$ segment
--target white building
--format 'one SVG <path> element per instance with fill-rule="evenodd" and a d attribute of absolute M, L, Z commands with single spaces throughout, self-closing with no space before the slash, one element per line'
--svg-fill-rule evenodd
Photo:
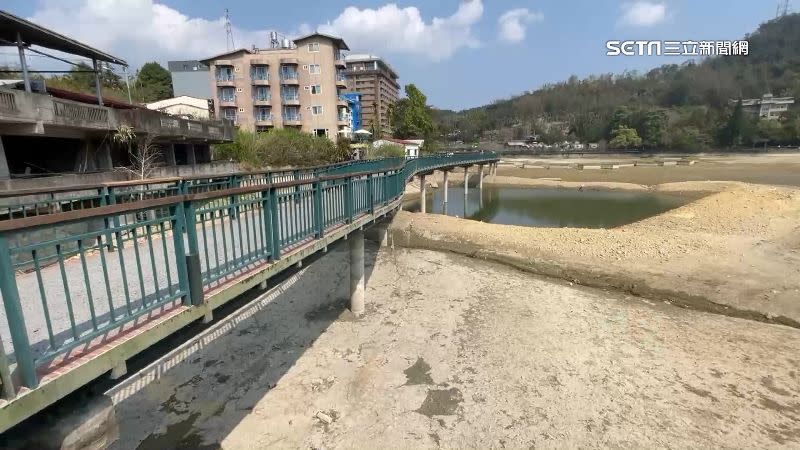
<path fill-rule="evenodd" d="M 424 143 L 424 140 L 420 139 L 408 139 L 406 140 L 390 138 L 383 138 L 385 139 L 380 139 L 373 142 L 373 146 L 377 148 L 389 144 L 395 144 L 404 146 L 407 158 L 415 158 L 419 156 L 420 149 Z"/>
<path fill-rule="evenodd" d="M 189 96 L 179 96 L 146 104 L 147 109 L 157 110 L 162 112 L 187 118 L 202 119 L 207 119 L 210 117 L 209 112 L 209 103 L 207 99 L 198 98 Z"/>
<path fill-rule="evenodd" d="M 793 97 L 775 97 L 771 94 L 765 94 L 759 99 L 743 99 L 742 104 L 743 110 L 753 116 L 763 119 L 778 119 L 784 113 L 788 111 L 789 105 L 794 104 L 795 101 Z M 731 100 L 730 103 L 735 104 L 739 100 Z"/>

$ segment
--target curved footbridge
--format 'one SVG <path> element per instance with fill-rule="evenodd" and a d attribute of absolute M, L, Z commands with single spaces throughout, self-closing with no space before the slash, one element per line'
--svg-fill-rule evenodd
<path fill-rule="evenodd" d="M 115 378 L 126 373 L 126 360 L 197 320 L 211 321 L 214 310 L 291 266 L 301 265 L 305 258 L 342 239 L 350 242 L 351 270 L 351 308 L 358 316 L 364 309 L 363 229 L 400 207 L 406 184 L 415 176 L 422 178 L 436 170 L 446 171 L 477 165 L 482 175 L 484 166 L 495 166 L 499 158 L 493 153 L 474 152 L 436 155 L 406 160 L 402 158 L 355 162 L 302 170 L 115 183 L 50 191 L 17 192 L 0 196 L 6 201 L 0 208 L 6 220 L 0 221 L 0 286 L 3 308 L 0 318 L 0 377 L 4 399 L 0 400 L 0 433 L 108 372 Z"/>

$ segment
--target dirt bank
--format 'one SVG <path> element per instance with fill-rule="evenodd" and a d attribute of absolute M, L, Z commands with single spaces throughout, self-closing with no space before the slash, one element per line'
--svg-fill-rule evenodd
<path fill-rule="evenodd" d="M 535 277 L 507 267 L 446 253 L 401 249 L 377 251 L 368 245 L 369 277 L 367 283 L 368 313 L 361 321 L 350 321 L 339 296 L 348 289 L 340 277 L 347 252 L 333 249 L 255 313 L 218 333 L 197 351 L 117 407 L 122 433 L 116 449 L 185 448 L 555 448 L 792 448 L 800 444 L 797 360 L 800 330 L 691 311 Z"/>
<path fill-rule="evenodd" d="M 611 229 L 534 228 L 489 224 L 444 216 L 401 213 L 394 220 L 390 231 L 396 245 L 451 251 L 506 263 L 525 270 L 592 286 L 611 287 L 646 297 L 673 302 L 679 305 L 741 317 L 800 326 L 800 190 L 734 183 L 686 182 L 655 186 L 657 190 L 702 193 L 718 191 L 677 209 L 633 224 Z"/>
<path fill-rule="evenodd" d="M 741 157 L 720 157 L 703 160 L 691 166 L 645 167 L 623 167 L 618 169 L 580 170 L 569 168 L 519 168 L 501 165 L 498 169 L 498 176 L 505 176 L 527 178 L 556 178 L 570 182 L 620 182 L 644 185 L 654 185 L 673 182 L 719 180 L 775 185 L 800 186 L 800 157 L 785 157 L 777 162 L 777 158 L 764 160 L 764 158 L 739 156 Z"/>

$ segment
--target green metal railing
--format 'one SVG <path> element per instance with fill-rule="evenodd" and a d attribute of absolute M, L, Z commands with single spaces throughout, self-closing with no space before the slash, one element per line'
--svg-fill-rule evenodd
<path fill-rule="evenodd" d="M 313 169 L 126 184 L 103 188 L 94 207 L 0 221 L 0 288 L 4 309 L 3 339 L 10 340 L 23 385 L 35 389 L 39 379 L 37 371 L 42 365 L 74 356 L 107 341 L 137 323 L 179 308 L 201 303 L 206 292 L 224 287 L 228 282 L 277 260 L 288 252 L 394 202 L 402 196 L 407 182 L 416 174 L 447 167 L 496 162 L 494 153 L 466 153 L 407 159 L 374 160 Z M 37 242 L 25 242 L 27 234 L 40 237 Z"/>

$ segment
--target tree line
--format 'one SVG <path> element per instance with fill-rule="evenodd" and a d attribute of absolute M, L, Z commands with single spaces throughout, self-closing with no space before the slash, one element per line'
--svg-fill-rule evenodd
<path fill-rule="evenodd" d="M 480 107 L 457 112 L 444 110 L 434 111 L 436 126 L 443 138 L 468 142 L 493 138 L 498 141 L 524 138 L 535 134 L 545 143 L 578 140 L 584 142 L 606 142 L 613 147 L 664 148 L 700 150 L 711 146 L 733 148 L 764 144 L 781 145 L 800 145 L 800 105 L 794 105 L 777 120 L 762 120 L 743 111 L 740 98 L 760 98 L 768 92 L 776 96 L 800 96 L 800 14 L 791 14 L 762 24 L 755 32 L 745 37 L 750 43 L 749 56 L 721 56 L 661 66 L 643 74 L 636 72 L 596 75 L 583 79 L 573 76 L 563 82 L 546 85 L 538 90 Z"/>

